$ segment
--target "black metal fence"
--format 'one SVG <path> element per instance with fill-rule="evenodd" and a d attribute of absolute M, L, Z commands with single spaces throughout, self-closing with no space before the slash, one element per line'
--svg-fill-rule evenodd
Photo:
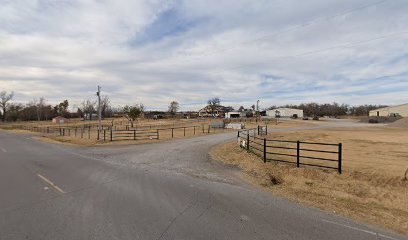
<path fill-rule="evenodd" d="M 34 132 L 42 133 L 50 135 L 60 136 L 65 137 L 65 136 L 82 138 L 86 138 L 91 139 L 92 126 L 82 126 L 76 127 L 72 126 L 60 127 L 55 126 L 55 127 L 46 126 L 44 127 L 34 126 L 16 125 L 18 126 L 13 126 L 10 128 L 15 129 L 20 129 L 29 131 Z M 106 125 L 104 128 L 107 129 Z"/>
<path fill-rule="evenodd" d="M 158 130 L 156 131 L 131 130 L 117 130 L 107 129 L 109 130 L 103 129 L 105 130 L 98 131 L 98 140 L 109 141 L 131 140 L 148 140 L 159 139 L 159 134 Z"/>
<path fill-rule="evenodd" d="M 262 158 L 265 163 L 270 161 L 281 162 L 292 164 L 294 164 L 298 167 L 303 166 L 307 166 L 331 169 L 336 169 L 340 175 L 342 171 L 342 143 L 335 144 L 327 143 L 322 143 L 302 141 L 277 140 L 257 137 L 260 127 L 252 129 L 249 129 L 238 131 L 238 138 L 240 145 L 248 151 L 253 153 Z"/>

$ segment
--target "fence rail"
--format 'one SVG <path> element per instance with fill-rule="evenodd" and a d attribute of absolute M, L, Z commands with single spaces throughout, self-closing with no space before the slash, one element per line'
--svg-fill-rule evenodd
<path fill-rule="evenodd" d="M 101 140 L 108 141 L 129 140 L 148 140 L 159 139 L 159 135 L 158 131 L 147 131 L 127 130 L 115 130 L 109 129 L 111 130 L 102 130 L 100 134 L 102 135 L 98 134 L 98 138 Z"/>
<path fill-rule="evenodd" d="M 248 151 L 262 158 L 265 163 L 273 161 L 294 164 L 298 167 L 303 166 L 308 166 L 331 169 L 336 169 L 340 175 L 342 172 L 342 143 L 337 144 L 302 141 L 295 141 L 263 138 L 257 137 L 261 128 L 258 125 L 258 128 L 241 130 L 237 135 L 240 145 Z"/>
<path fill-rule="evenodd" d="M 165 125 L 149 125 L 141 127 L 139 126 L 133 128 L 125 125 L 121 126 L 102 125 L 102 129 L 98 130 L 97 126 L 92 125 L 68 126 L 39 126 L 16 124 L 7 126 L 8 129 L 18 129 L 31 131 L 59 137 L 71 137 L 85 139 L 91 139 L 101 141 L 149 140 L 160 139 L 172 139 L 178 137 L 182 137 L 207 134 L 225 131 L 225 129 L 218 129 L 208 124 L 192 125 L 187 125 L 181 124 L 177 126 Z"/>

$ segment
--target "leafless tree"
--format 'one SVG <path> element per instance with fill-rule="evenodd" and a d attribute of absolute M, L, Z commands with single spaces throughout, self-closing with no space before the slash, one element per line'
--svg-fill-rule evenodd
<path fill-rule="evenodd" d="M 177 101 L 173 101 L 169 104 L 168 111 L 172 116 L 175 116 L 179 108 L 179 103 Z"/>
<path fill-rule="evenodd" d="M 28 106 L 32 108 L 35 112 L 37 119 L 37 121 L 41 121 L 42 120 L 43 110 L 45 106 L 45 100 L 42 96 L 40 99 L 33 99 L 30 103 L 29 101 Z"/>
<path fill-rule="evenodd" d="M 89 99 L 85 100 L 81 103 L 81 109 L 84 114 L 84 118 L 86 118 L 86 116 L 89 116 L 89 120 L 92 120 L 92 115 L 95 111 L 96 101 L 93 101 Z"/>
<path fill-rule="evenodd" d="M 215 98 L 210 98 L 207 102 L 209 107 L 210 107 L 211 114 L 214 115 L 214 114 L 219 106 L 220 106 L 220 102 L 221 102 L 219 98 L 217 97 L 213 97 Z"/>
<path fill-rule="evenodd" d="M 13 99 L 14 93 L 12 92 L 8 94 L 7 93 L 6 91 L 1 91 L 0 94 L 0 107 L 2 111 L 2 119 L 4 123 L 6 120 L 6 114 L 9 106 L 9 102 Z"/>
<path fill-rule="evenodd" d="M 101 99 L 101 114 L 103 118 L 110 117 L 112 115 L 112 111 L 110 99 L 107 95 L 103 95 Z"/>

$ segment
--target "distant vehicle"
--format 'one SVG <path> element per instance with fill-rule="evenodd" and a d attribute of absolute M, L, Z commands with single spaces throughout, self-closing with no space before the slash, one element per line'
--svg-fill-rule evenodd
<path fill-rule="evenodd" d="M 319 117 L 318 116 L 314 116 L 313 119 L 314 120 L 318 121 L 319 119 Z"/>
<path fill-rule="evenodd" d="M 303 120 L 309 120 L 309 118 L 307 117 L 303 117 Z"/>
<path fill-rule="evenodd" d="M 163 116 L 161 115 L 154 115 L 153 118 L 153 120 L 163 119 Z"/>

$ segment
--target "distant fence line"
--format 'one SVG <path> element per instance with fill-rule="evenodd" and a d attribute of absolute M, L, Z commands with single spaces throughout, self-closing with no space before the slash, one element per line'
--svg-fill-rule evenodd
<path fill-rule="evenodd" d="M 220 131 L 220 128 L 211 127 L 211 125 L 203 124 L 202 125 L 167 127 L 167 126 L 159 128 L 134 128 L 128 127 L 125 129 L 119 129 L 107 125 L 103 125 L 100 130 L 89 125 L 75 126 L 66 126 L 62 127 L 54 126 L 53 127 L 47 126 L 41 127 L 26 125 L 13 125 L 8 128 L 25 130 L 63 137 L 73 137 L 89 139 L 93 139 L 107 141 L 132 140 L 158 140 L 164 132 L 168 132 L 169 138 L 175 138 L 176 130 L 182 130 L 183 137 L 187 136 L 187 130 L 191 130 L 190 135 L 195 135 L 200 133 L 205 134 L 215 133 Z"/>
<path fill-rule="evenodd" d="M 292 164 L 296 164 L 296 167 L 305 166 L 333 169 L 337 170 L 340 175 L 342 172 L 342 143 L 335 144 L 327 143 L 322 143 L 301 141 L 276 140 L 258 137 L 255 135 L 259 135 L 261 129 L 261 135 L 264 128 L 258 126 L 258 128 L 239 130 L 237 136 L 241 146 L 242 147 L 263 159 L 264 163 L 272 161 Z M 305 152 L 310 153 L 315 153 L 324 154 L 326 157 L 305 155 Z M 290 146 L 280 146 L 276 143 L 283 143 Z M 284 150 L 290 151 L 285 153 L 279 152 L 276 149 L 286 151 Z M 313 148 L 313 146 L 317 146 L 320 148 Z M 285 160 L 281 157 L 287 158 Z M 310 162 L 311 159 L 314 162 Z"/>
<path fill-rule="evenodd" d="M 175 130 L 183 130 L 183 137 L 187 136 L 186 131 L 188 130 L 192 130 L 192 135 L 195 135 L 199 133 L 206 134 L 215 133 L 221 129 L 215 128 L 210 125 L 195 125 L 193 126 L 187 126 L 164 128 L 150 129 L 144 130 L 138 129 L 118 130 L 110 129 L 106 129 L 98 131 L 98 135 L 97 139 L 105 141 L 126 140 L 150 140 L 157 139 L 155 140 L 161 139 L 161 135 L 164 131 L 168 131 L 170 135 L 169 138 L 173 139 L 175 136 Z"/>

